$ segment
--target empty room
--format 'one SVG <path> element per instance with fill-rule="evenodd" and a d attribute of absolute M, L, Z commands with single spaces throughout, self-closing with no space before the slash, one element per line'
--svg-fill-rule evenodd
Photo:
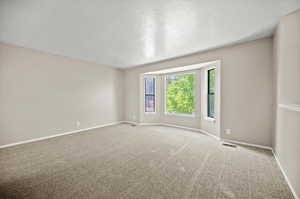
<path fill-rule="evenodd" d="M 300 199 L 300 0 L 160 0 L 156 1 L 134 0 L 125 1 L 115 0 L 106 1 L 34 0 L 0 0 L 0 199 Z"/>

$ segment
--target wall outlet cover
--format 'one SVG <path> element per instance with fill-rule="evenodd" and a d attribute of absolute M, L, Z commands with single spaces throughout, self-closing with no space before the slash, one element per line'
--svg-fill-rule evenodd
<path fill-rule="evenodd" d="M 226 129 L 225 132 L 228 136 L 229 135 L 231 134 L 231 129 Z"/>

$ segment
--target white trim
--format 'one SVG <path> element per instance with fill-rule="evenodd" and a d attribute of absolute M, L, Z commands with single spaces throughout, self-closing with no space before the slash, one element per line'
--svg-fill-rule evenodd
<path fill-rule="evenodd" d="M 208 117 L 204 117 L 204 119 L 211 122 L 215 122 L 217 120 L 214 118 Z"/>
<path fill-rule="evenodd" d="M 207 135 L 212 137 L 218 140 L 220 140 L 220 138 L 215 135 L 212 134 L 204 130 L 196 128 L 187 127 L 176 125 L 171 124 L 167 123 L 160 123 L 160 125 L 165 126 L 177 128 L 188 130 L 193 131 L 200 132 Z"/>
<path fill-rule="evenodd" d="M 22 141 L 9 144 L 3 145 L 0 146 L 0 149 L 14 146 L 29 143 L 39 141 L 52 138 L 61 136 L 68 135 L 81 132 L 90 130 L 94 129 L 101 128 L 108 126 L 120 124 L 122 122 L 112 122 L 114 123 L 109 123 L 88 128 L 76 130 L 63 133 L 57 134 L 52 135 L 38 138 Z"/>
<path fill-rule="evenodd" d="M 139 125 L 139 123 L 138 122 L 123 120 L 125 121 L 120 121 L 120 123 L 126 124 L 130 124 Z"/>
<path fill-rule="evenodd" d="M 121 123 L 128 123 L 130 124 L 150 126 L 151 125 L 156 126 L 154 125 L 165 126 L 171 127 L 184 129 L 193 131 L 200 132 L 221 141 L 233 143 L 243 145 L 248 146 L 265 149 L 273 151 L 272 147 L 261 145 L 244 142 L 237 141 L 229 139 L 224 139 L 210 133 L 204 130 L 196 128 L 186 127 L 183 126 L 166 123 L 140 123 L 129 121 L 121 121 Z"/>
<path fill-rule="evenodd" d="M 154 115 L 158 113 L 156 112 L 145 112 L 145 111 L 144 109 L 144 114 L 147 115 Z"/>
<path fill-rule="evenodd" d="M 292 185 L 287 176 L 286 173 L 281 165 L 281 164 L 274 150 L 272 150 L 273 155 L 283 175 L 293 195 L 295 199 L 300 199 Z"/>
<path fill-rule="evenodd" d="M 227 142 L 237 144 L 248 146 L 252 146 L 253 147 L 265 149 L 270 150 L 272 150 L 272 148 L 268 146 L 261 145 L 255 144 L 244 142 L 237 141 L 229 139 L 222 139 L 224 138 L 220 139 L 225 142 Z"/>
<path fill-rule="evenodd" d="M 279 104 L 278 107 L 286 109 L 292 111 L 300 112 L 300 104 Z"/>
<path fill-rule="evenodd" d="M 157 112 L 157 77 L 152 75 L 143 75 L 143 84 L 142 84 L 144 89 L 143 96 L 143 106 L 144 114 L 146 115 L 151 114 L 149 115 L 154 114 L 154 116 Z M 154 112 L 146 112 L 146 104 L 145 100 L 146 92 L 145 78 L 153 78 L 154 80 Z"/>
<path fill-rule="evenodd" d="M 195 112 L 194 112 L 191 114 L 177 113 L 165 112 L 165 115 L 170 116 L 185 117 L 195 118 Z"/>
<path fill-rule="evenodd" d="M 164 74 L 162 75 L 166 77 L 171 76 L 177 76 L 192 75 L 196 75 L 196 71 L 194 70 L 190 70 L 188 71 L 181 71 L 173 73 L 170 73 Z"/>
<path fill-rule="evenodd" d="M 201 129 L 195 128 L 187 127 L 176 125 L 171 124 L 167 123 L 140 123 L 129 121 L 121 121 L 121 123 L 125 123 L 138 125 L 145 126 L 166 126 L 170 127 L 183 129 L 193 131 L 200 132 L 207 135 L 212 137 L 218 140 L 220 140 L 220 138 L 219 137 L 208 132 Z"/>
<path fill-rule="evenodd" d="M 161 125 L 161 123 L 139 123 L 138 125 L 144 126 L 148 126 Z"/>
<path fill-rule="evenodd" d="M 216 87 L 217 85 L 216 92 L 216 101 L 217 105 L 215 107 L 215 120 L 217 127 L 217 131 L 219 135 L 220 138 L 221 136 L 221 92 L 222 94 L 221 85 L 221 61 L 219 60 L 215 62 L 216 70 L 216 80 L 217 78 Z"/>
<path fill-rule="evenodd" d="M 171 68 L 167 69 L 160 70 L 158 71 L 154 71 L 145 73 L 143 74 L 150 75 L 155 75 L 166 74 L 182 72 L 187 71 L 193 70 L 200 69 L 204 67 L 206 67 L 210 65 L 212 65 L 217 61 L 209 61 L 211 62 L 207 62 L 198 64 L 189 65 L 178 67 Z"/>

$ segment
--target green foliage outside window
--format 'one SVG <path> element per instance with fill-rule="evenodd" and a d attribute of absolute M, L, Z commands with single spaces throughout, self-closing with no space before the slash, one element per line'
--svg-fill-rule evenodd
<path fill-rule="evenodd" d="M 215 93 L 215 69 L 212 69 L 208 71 L 208 75 L 209 81 L 208 79 L 209 83 L 207 84 L 209 84 L 209 88 L 207 89 L 209 89 L 209 93 Z"/>
<path fill-rule="evenodd" d="M 194 113 L 195 109 L 194 90 L 194 75 L 192 74 L 185 74 L 187 75 L 169 76 L 168 76 L 166 80 L 167 92 L 167 103 L 166 108 L 168 113 L 186 114 L 190 114 Z"/>

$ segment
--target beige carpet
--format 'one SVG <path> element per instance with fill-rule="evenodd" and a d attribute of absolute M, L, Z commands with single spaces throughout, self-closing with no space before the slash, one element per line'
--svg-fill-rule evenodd
<path fill-rule="evenodd" d="M 208 136 L 199 133 L 161 126 L 144 126 L 132 127 L 126 124 L 123 124 L 41 141 L 0 150 L 0 199 L 18 198 L 23 199 L 42 199 L 46 198 L 71 199 L 79 198 L 83 199 L 102 198 L 116 199 L 121 198 L 134 198 L 138 199 L 149 198 L 158 199 L 165 198 L 174 199 L 194 198 L 213 199 L 229 198 L 240 199 L 257 199 L 261 198 L 268 199 L 276 198 L 287 199 L 293 198 L 291 193 L 270 151 L 245 147 L 232 148 L 223 146 L 216 140 Z"/>

